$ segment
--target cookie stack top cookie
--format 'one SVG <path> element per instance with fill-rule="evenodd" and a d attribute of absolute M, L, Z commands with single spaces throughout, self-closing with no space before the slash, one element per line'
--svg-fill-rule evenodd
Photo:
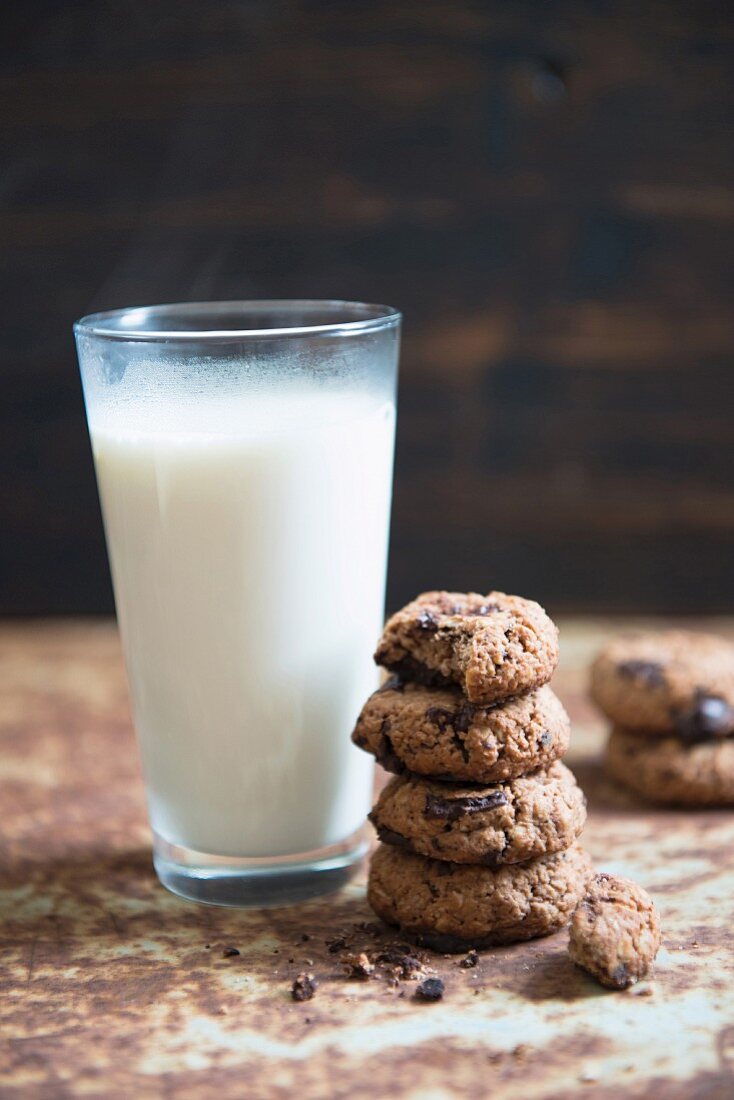
<path fill-rule="evenodd" d="M 623 784 L 651 800 L 682 805 L 734 805 L 734 644 L 720 637 L 680 630 L 659 632 L 642 632 L 620 636 L 603 649 L 592 667 L 591 694 L 598 706 L 613 723 L 607 750 L 607 766 L 610 773 Z"/>
<path fill-rule="evenodd" d="M 393 675 L 365 704 L 353 734 L 354 743 L 372 754 L 393 775 L 369 816 L 382 842 L 372 861 L 368 897 L 377 914 L 426 945 L 447 951 L 512 942 L 554 932 L 569 919 L 590 872 L 589 859 L 576 842 L 586 820 L 585 800 L 571 772 L 559 761 L 569 745 L 569 718 L 548 684 L 558 660 L 558 630 L 538 603 L 496 591 L 486 595 L 434 591 L 421 595 L 388 620 L 374 659 Z"/>

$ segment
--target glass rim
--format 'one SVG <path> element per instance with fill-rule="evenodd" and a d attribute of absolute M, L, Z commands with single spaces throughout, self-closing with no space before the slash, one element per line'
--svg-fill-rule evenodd
<path fill-rule="evenodd" d="M 392 306 L 338 299 L 236 299 L 234 300 L 182 302 L 143 306 L 131 306 L 85 315 L 75 322 L 73 327 L 75 335 L 87 335 L 109 340 L 152 342 L 232 342 L 242 340 L 318 335 L 342 336 L 377 331 L 397 326 L 402 318 L 401 312 Z M 175 318 L 200 311 L 210 313 L 214 320 L 218 314 L 241 311 L 245 320 L 247 313 L 310 309 L 344 311 L 345 319 L 319 324 L 281 325 L 263 328 L 249 327 L 188 329 L 175 326 Z M 153 328 L 141 327 L 145 318 L 156 313 L 166 315 L 174 322 L 172 327 L 157 326 Z M 365 314 L 357 319 L 349 319 L 350 312 Z"/>

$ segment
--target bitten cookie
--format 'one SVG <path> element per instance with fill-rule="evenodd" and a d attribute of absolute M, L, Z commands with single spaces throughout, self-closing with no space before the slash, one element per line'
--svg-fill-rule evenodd
<path fill-rule="evenodd" d="M 583 894 L 592 870 L 589 857 L 577 843 L 572 848 L 521 864 L 504 866 L 498 869 L 439 861 L 386 845 L 380 845 L 372 859 L 368 884 L 368 900 L 375 912 L 389 924 L 398 925 L 405 935 L 423 945 L 439 951 L 456 952 L 531 939 L 553 933 L 567 923 Z"/>
<path fill-rule="evenodd" d="M 393 778 L 383 790 L 370 816 L 379 837 L 383 842 L 441 860 L 496 867 L 502 864 L 512 864 L 568 848 L 582 831 L 586 817 L 585 799 L 571 771 L 558 761 L 548 769 L 492 786 L 459 786 L 409 776 Z"/>
<path fill-rule="evenodd" d="M 485 595 L 436 591 L 423 594 L 390 618 L 374 655 L 377 663 L 406 679 L 429 684 L 457 684 L 472 703 L 489 703 L 539 687 L 550 679 L 558 660 L 558 630 L 541 606 L 533 601 L 495 591 Z"/>
<path fill-rule="evenodd" d="M 563 707 L 548 685 L 498 706 L 488 707 L 469 703 L 457 688 L 429 688 L 392 679 L 369 698 L 358 719 L 352 738 L 355 744 L 373 754 L 386 770 L 399 774 L 406 770 L 421 775 L 447 780 L 489 783 L 500 781 L 549 765 L 566 752 L 570 735 L 570 721 Z"/>
<path fill-rule="evenodd" d="M 734 735 L 734 644 L 715 636 L 684 631 L 666 631 L 657 633 L 640 633 L 621 636 L 610 643 L 599 655 L 592 668 L 591 689 L 593 698 L 604 713 L 621 726 L 649 734 L 674 733 L 681 739 L 692 742 L 712 737 Z"/>
<path fill-rule="evenodd" d="M 575 912 L 570 925 L 569 954 L 573 962 L 586 970 L 604 986 L 614 989 L 624 989 L 649 974 L 661 942 L 659 919 L 653 903 L 646 891 L 630 880 L 606 874 L 598 874 L 589 883 L 586 893 Z"/>
<path fill-rule="evenodd" d="M 626 787 L 653 802 L 684 806 L 734 806 L 734 738 L 712 740 L 686 745 L 674 737 L 643 738 L 637 733 L 614 727 L 608 742 L 606 756 L 606 767 L 609 774 Z"/>

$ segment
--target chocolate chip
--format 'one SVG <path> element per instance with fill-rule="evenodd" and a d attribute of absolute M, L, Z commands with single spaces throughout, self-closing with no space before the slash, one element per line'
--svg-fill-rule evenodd
<path fill-rule="evenodd" d="M 665 685 L 664 666 L 657 662 L 631 659 L 617 664 L 618 671 L 623 677 L 636 680 L 650 687 L 659 687 Z"/>
<path fill-rule="evenodd" d="M 305 932 L 301 934 L 301 941 L 303 942 L 307 942 L 311 939 L 309 934 Z"/>
<path fill-rule="evenodd" d="M 546 730 L 541 733 L 538 739 L 538 743 L 541 747 L 546 748 L 550 747 L 553 742 L 553 736 L 551 732 Z"/>
<path fill-rule="evenodd" d="M 478 954 L 475 949 L 471 949 L 464 958 L 459 961 L 459 966 L 464 969 L 470 969 L 476 967 L 478 963 Z"/>
<path fill-rule="evenodd" d="M 291 992 L 292 999 L 297 1002 L 303 1002 L 312 999 L 318 986 L 318 983 L 312 974 L 300 973 L 292 983 Z"/>
<path fill-rule="evenodd" d="M 434 1002 L 440 1000 L 443 996 L 445 989 L 443 981 L 438 978 L 425 978 L 417 987 L 415 993 L 416 999 L 427 1002 Z"/>
<path fill-rule="evenodd" d="M 233 946 L 227 946 L 223 948 L 222 953 L 223 957 L 232 957 L 240 955 L 240 950 Z"/>
<path fill-rule="evenodd" d="M 676 732 L 683 741 L 694 742 L 726 736 L 734 733 L 734 709 L 722 698 L 699 692 L 693 706 L 688 710 L 676 715 L 674 719 Z"/>
<path fill-rule="evenodd" d="M 467 796 L 451 799 L 427 793 L 424 812 L 426 817 L 443 819 L 449 821 L 454 821 L 464 816 L 496 808 L 507 804 L 507 796 L 502 790 L 494 790 L 485 795 Z"/>

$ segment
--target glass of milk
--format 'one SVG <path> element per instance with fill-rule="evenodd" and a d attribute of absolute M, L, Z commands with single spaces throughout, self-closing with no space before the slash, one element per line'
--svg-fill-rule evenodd
<path fill-rule="evenodd" d="M 365 850 L 364 820 L 371 801 L 372 768 L 368 757 L 350 745 L 350 732 L 362 704 L 377 685 L 371 654 L 382 625 L 392 477 L 400 313 L 386 306 L 334 301 L 255 301 L 181 304 L 127 309 L 86 316 L 75 325 L 75 333 L 133 710 L 142 756 L 157 873 L 164 886 L 189 899 L 232 906 L 286 903 L 323 892 L 343 883 Z"/>

